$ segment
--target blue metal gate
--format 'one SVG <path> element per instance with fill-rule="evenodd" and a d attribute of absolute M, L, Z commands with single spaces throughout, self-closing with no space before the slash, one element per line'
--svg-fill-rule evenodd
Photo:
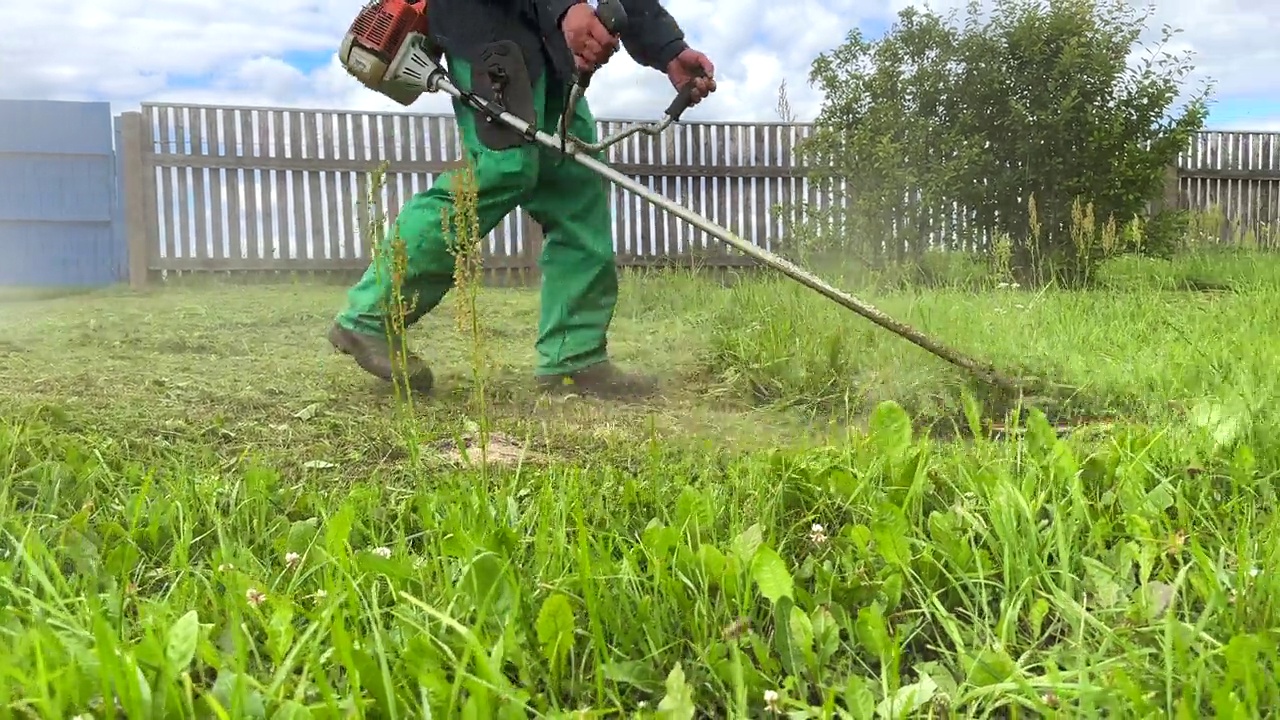
<path fill-rule="evenodd" d="M 120 219 L 112 114 L 108 103 L 16 100 L 0 100 L 0 287 L 90 287 L 115 283 L 126 277 L 127 260 Z"/>

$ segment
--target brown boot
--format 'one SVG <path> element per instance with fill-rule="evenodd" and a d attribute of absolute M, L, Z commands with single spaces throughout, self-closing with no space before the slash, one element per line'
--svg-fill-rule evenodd
<path fill-rule="evenodd" d="M 393 350 L 385 337 L 355 332 L 334 323 L 328 334 L 329 341 L 339 352 L 351 356 L 362 369 L 374 376 L 386 381 L 392 381 L 393 369 L 397 380 L 407 377 L 409 388 L 421 393 L 429 393 L 434 383 L 433 373 L 423 360 L 415 354 L 409 352 L 403 362 L 392 365 Z M 397 348 L 396 355 L 401 351 Z"/>
<path fill-rule="evenodd" d="M 658 391 L 657 379 L 644 375 L 625 372 L 608 360 L 568 375 L 538 375 L 537 382 L 544 391 L 560 394 L 584 394 L 613 399 L 639 398 L 651 396 Z"/>

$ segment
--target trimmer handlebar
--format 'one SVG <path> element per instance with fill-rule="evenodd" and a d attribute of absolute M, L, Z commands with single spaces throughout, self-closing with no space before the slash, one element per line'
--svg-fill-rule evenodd
<path fill-rule="evenodd" d="M 695 73 L 695 78 L 679 89 L 677 95 L 671 102 L 665 112 L 665 118 L 660 122 L 629 127 L 595 143 L 588 143 L 575 138 L 580 147 L 589 151 L 600 151 L 636 133 L 656 135 L 680 119 L 684 112 L 691 106 L 697 78 L 706 77 L 705 72 L 699 69 Z M 629 19 L 621 0 L 599 0 L 595 10 L 596 16 L 610 33 L 616 37 L 624 32 Z M 569 95 L 560 124 L 561 139 L 567 141 L 569 123 L 578 102 L 590 84 L 595 71 L 585 71 L 577 74 Z"/>
<path fill-rule="evenodd" d="M 680 88 L 676 97 L 672 101 L 665 112 L 665 115 L 673 122 L 679 121 L 682 114 L 692 105 L 693 93 L 696 87 L 696 79 L 706 77 L 705 72 L 700 67 L 694 71 L 695 79 L 690 81 Z"/>
<path fill-rule="evenodd" d="M 620 0 L 600 0 L 594 10 L 597 17 L 608 32 L 616 38 L 624 32 L 628 22 L 628 17 L 625 9 Z M 587 90 L 595 71 L 587 71 L 578 74 L 576 82 L 583 92 Z"/>

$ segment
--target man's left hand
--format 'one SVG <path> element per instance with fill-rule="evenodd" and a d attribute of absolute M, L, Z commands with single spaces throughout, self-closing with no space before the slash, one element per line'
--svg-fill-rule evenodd
<path fill-rule="evenodd" d="M 679 91 L 692 81 L 695 85 L 690 106 L 696 105 L 716 89 L 716 84 L 714 78 L 714 66 L 708 57 L 702 53 L 692 49 L 685 49 L 669 63 L 667 69 L 667 74 L 673 86 Z"/>

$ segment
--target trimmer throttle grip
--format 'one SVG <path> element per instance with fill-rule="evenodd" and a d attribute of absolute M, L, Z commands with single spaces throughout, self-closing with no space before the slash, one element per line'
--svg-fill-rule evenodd
<path fill-rule="evenodd" d="M 628 17 L 621 0 L 599 0 L 595 10 L 596 16 L 608 32 L 615 37 L 620 36 L 625 29 L 628 21 Z M 578 74 L 577 83 L 584 92 L 589 86 L 595 71 L 589 71 Z"/>
<path fill-rule="evenodd" d="M 615 36 L 620 36 L 625 30 L 628 22 L 628 18 L 625 8 L 620 0 L 599 0 L 595 11 L 598 18 L 609 33 Z"/>
<path fill-rule="evenodd" d="M 666 110 L 666 115 L 673 121 L 679 121 L 681 116 L 690 106 L 693 100 L 693 94 L 696 88 L 696 78 L 706 78 L 705 72 L 700 67 L 693 72 L 695 79 L 691 80 L 679 89 L 678 93 Z"/>

